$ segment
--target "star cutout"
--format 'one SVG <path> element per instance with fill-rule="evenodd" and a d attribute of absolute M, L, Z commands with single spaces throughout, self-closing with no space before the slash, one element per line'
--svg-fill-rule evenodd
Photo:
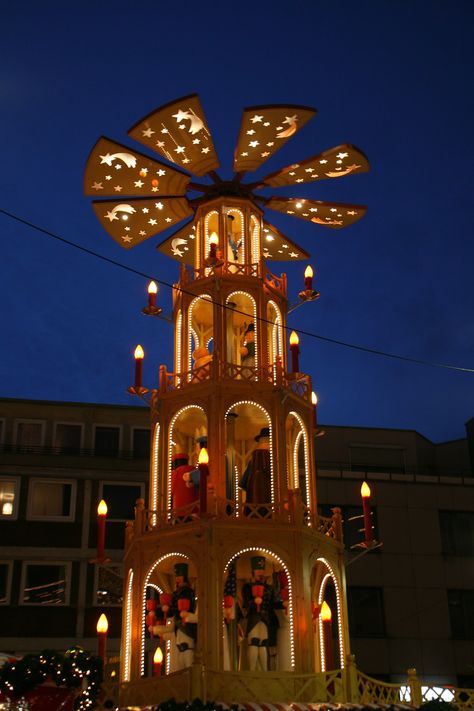
<path fill-rule="evenodd" d="M 270 152 L 263 152 L 262 154 L 261 152 L 261 157 L 268 157 L 270 154 Z"/>
<path fill-rule="evenodd" d="M 188 117 L 188 113 L 181 110 L 178 110 L 178 113 L 174 114 L 173 117 L 174 118 L 176 119 L 177 123 L 181 123 L 182 121 Z"/>
<path fill-rule="evenodd" d="M 178 126 L 179 129 L 184 130 L 186 128 L 185 124 L 182 124 Z"/>
<path fill-rule="evenodd" d="M 306 167 L 305 172 L 310 173 L 314 172 L 314 168 L 310 167 L 311 168 L 307 168 Z"/>
<path fill-rule="evenodd" d="M 286 244 L 282 244 L 282 246 L 284 249 L 288 249 L 288 245 Z"/>
<path fill-rule="evenodd" d="M 114 166 L 116 170 L 121 170 L 122 167 L 121 164 L 118 163 Z"/>
<path fill-rule="evenodd" d="M 249 134 L 250 136 L 255 134 L 255 130 L 253 129 L 251 129 L 246 132 L 248 136 Z"/>
<path fill-rule="evenodd" d="M 264 121 L 263 120 L 263 115 L 255 115 L 249 120 L 254 124 Z"/>
<path fill-rule="evenodd" d="M 145 215 L 146 214 L 149 212 L 149 209 L 145 207 L 143 209 L 142 207 L 142 211 Z"/>
<path fill-rule="evenodd" d="M 162 134 L 167 134 L 169 133 L 167 128 L 163 128 L 161 131 Z"/>
<path fill-rule="evenodd" d="M 107 155 L 100 155 L 101 160 L 100 164 L 106 163 L 107 165 L 111 167 L 112 163 L 112 157 L 110 153 L 105 154 Z"/>
<path fill-rule="evenodd" d="M 128 226 L 126 226 L 125 229 L 125 231 L 129 232 L 131 228 Z"/>
<path fill-rule="evenodd" d="M 152 187 L 151 191 L 156 193 L 157 191 L 158 193 L 159 189 L 157 186 L 153 186 L 155 187 Z"/>
<path fill-rule="evenodd" d="M 200 144 L 200 140 L 201 139 L 198 138 L 194 139 L 192 143 L 195 145 L 196 145 Z"/>
<path fill-rule="evenodd" d="M 182 161 L 183 164 L 186 164 L 190 162 L 191 161 L 187 158 L 184 158 Z"/>
<path fill-rule="evenodd" d="M 326 164 L 328 161 L 325 159 L 323 159 L 319 161 L 321 165 L 322 164 Z"/>
<path fill-rule="evenodd" d="M 293 125 L 296 123 L 297 119 L 297 114 L 294 115 L 289 117 L 287 116 L 286 115 L 284 122 L 283 120 L 283 124 Z"/>
<path fill-rule="evenodd" d="M 295 212 L 291 210 L 287 210 L 287 214 L 291 214 L 289 215 L 295 214 Z"/>
<path fill-rule="evenodd" d="M 119 219 L 116 213 L 110 211 L 106 213 L 105 218 L 112 222 Z"/>
<path fill-rule="evenodd" d="M 267 127 L 270 126 L 270 122 L 265 122 L 264 121 L 263 126 Z"/>
<path fill-rule="evenodd" d="M 292 252 L 290 252 L 289 255 L 291 257 L 296 258 L 298 257 L 298 253 Z"/>
<path fill-rule="evenodd" d="M 166 144 L 162 141 L 157 141 L 156 145 L 157 145 L 158 148 L 163 148 L 165 145 Z"/>
<path fill-rule="evenodd" d="M 142 230 L 140 230 L 139 233 L 140 236 L 146 236 L 146 231 Z"/>
<path fill-rule="evenodd" d="M 318 209 L 314 207 L 312 207 L 311 209 L 310 207 L 310 212 L 318 212 Z"/>
<path fill-rule="evenodd" d="M 274 146 L 274 142 L 269 142 L 266 144 L 269 148 L 270 147 Z"/>
<path fill-rule="evenodd" d="M 331 208 L 330 211 L 334 213 L 335 212 L 337 212 L 337 209 L 335 208 Z"/>
<path fill-rule="evenodd" d="M 290 172 L 289 175 L 294 176 L 296 174 L 293 170 L 293 172 Z"/>
<path fill-rule="evenodd" d="M 183 146 L 176 146 L 178 147 L 174 150 L 179 154 L 184 153 L 185 149 L 185 147 Z"/>
<path fill-rule="evenodd" d="M 172 222 L 172 218 L 168 217 L 164 219 L 166 220 L 165 221 L 168 223 Z"/>
<path fill-rule="evenodd" d="M 114 190 L 117 192 L 121 192 L 122 190 L 122 186 L 118 185 L 114 187 Z"/>
<path fill-rule="evenodd" d="M 107 175 L 106 177 L 105 175 L 106 180 L 108 180 L 108 181 L 112 179 L 112 176 L 111 175 Z"/>
<path fill-rule="evenodd" d="M 144 130 L 142 130 L 142 136 L 147 138 L 151 138 L 151 136 L 156 132 L 151 129 L 152 128 L 148 128 Z"/>
<path fill-rule="evenodd" d="M 156 172 L 156 174 L 159 176 L 164 176 L 166 173 L 166 171 L 162 169 L 161 169 Z"/>
<path fill-rule="evenodd" d="M 248 152 L 245 152 L 241 153 L 241 156 L 244 157 L 248 156 Z"/>
<path fill-rule="evenodd" d="M 346 152 L 339 152 L 336 157 L 340 159 L 344 159 L 344 158 L 348 157 L 348 153 Z"/>
<path fill-rule="evenodd" d="M 357 215 L 357 212 L 353 210 L 352 211 L 348 211 L 347 214 L 353 216 Z"/>
<path fill-rule="evenodd" d="M 130 243 L 132 241 L 132 237 L 128 235 L 122 235 L 121 238 L 124 242 Z"/>
<path fill-rule="evenodd" d="M 205 154 L 209 153 L 210 148 L 208 147 L 203 147 L 201 151 L 204 155 Z"/>
<path fill-rule="evenodd" d="M 305 181 L 303 180 L 305 179 L 302 178 L 298 179 L 295 181 L 297 183 L 301 183 Z"/>
<path fill-rule="evenodd" d="M 255 141 L 251 141 L 249 144 L 249 146 L 253 148 L 259 145 L 259 143 L 256 139 Z"/>
<path fill-rule="evenodd" d="M 100 183 L 94 182 L 92 186 L 92 189 L 96 190 L 96 191 L 104 189 L 101 181 Z"/>
<path fill-rule="evenodd" d="M 159 202 L 157 203 L 155 203 L 155 207 L 160 210 L 162 210 L 164 206 L 163 203 Z"/>
<path fill-rule="evenodd" d="M 152 226 L 157 224 L 157 220 L 156 220 L 152 218 L 147 222 Z"/>
<path fill-rule="evenodd" d="M 147 173 L 148 173 L 148 169 L 146 168 L 141 168 L 139 172 L 140 176 L 142 177 L 146 177 Z"/>
<path fill-rule="evenodd" d="M 134 185 L 135 187 L 139 188 L 143 187 L 144 183 L 140 180 L 136 181 L 135 180 Z"/>

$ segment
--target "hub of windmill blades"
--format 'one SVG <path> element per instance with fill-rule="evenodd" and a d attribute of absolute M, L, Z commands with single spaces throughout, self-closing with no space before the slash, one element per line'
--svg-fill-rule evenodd
<path fill-rule="evenodd" d="M 242 182 L 248 172 L 257 170 L 282 147 L 316 115 L 316 109 L 297 105 L 261 105 L 244 109 L 233 162 L 234 178 L 229 181 L 222 181 L 217 173 L 219 162 L 208 125 L 198 95 L 193 94 L 166 104 L 141 119 L 128 132 L 129 136 L 143 145 L 153 154 L 159 154 L 166 162 L 104 137 L 99 138 L 87 160 L 84 181 L 85 195 L 97 197 L 92 203 L 96 215 L 102 226 L 119 245 L 129 249 L 193 216 L 198 206 L 213 199 L 224 196 L 247 199 L 266 208 L 334 230 L 349 226 L 363 217 L 368 209 L 364 206 L 293 197 L 269 197 L 259 193 L 259 189 L 284 187 L 335 179 L 369 170 L 369 163 L 362 151 L 350 144 L 342 144 L 280 169 L 253 183 Z M 291 261 L 308 259 L 309 253 L 263 219 L 263 229 L 272 246 L 263 250 L 263 258 L 272 261 Z M 195 265 L 195 253 L 191 219 L 158 245 L 159 250 L 184 264 Z M 210 182 L 203 184 L 195 181 L 193 176 L 205 176 Z M 315 300 L 319 292 L 313 292 L 300 299 Z M 200 198 L 189 194 L 203 193 Z"/>

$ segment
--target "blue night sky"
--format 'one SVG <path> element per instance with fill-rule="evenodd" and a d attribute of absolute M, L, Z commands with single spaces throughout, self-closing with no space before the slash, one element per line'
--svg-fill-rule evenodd
<path fill-rule="evenodd" d="M 125 252 L 102 230 L 82 189 L 84 164 L 100 134 L 142 150 L 125 133 L 134 123 L 159 106 L 189 93 L 199 93 L 221 162 L 220 177 L 229 178 L 242 107 L 270 103 L 292 103 L 317 107 L 319 114 L 258 171 L 257 177 L 341 143 L 353 143 L 370 158 L 371 173 L 268 193 L 369 205 L 366 218 L 338 233 L 269 211 L 268 219 L 311 253 L 321 300 L 297 309 L 289 318 L 290 327 L 412 358 L 474 368 L 473 210 L 474 2 L 457 0 L 332 0 L 212 2 L 61 2 L 29 0 L 3 5 L 0 62 L 0 208 L 157 279 L 175 280 L 178 264 L 155 251 L 165 233 Z M 0 213 L 2 357 L 0 363 L 0 396 L 109 403 L 137 404 L 125 391 L 133 378 L 133 350 L 139 342 L 145 349 L 144 380 L 154 387 L 160 362 L 172 368 L 171 325 L 142 316 L 147 280 L 59 243 Z M 319 397 L 320 423 L 415 429 L 435 441 L 464 437 L 464 422 L 474 415 L 474 374 L 418 365 L 356 351 L 304 336 L 300 340 L 302 369 L 310 373 Z M 275 272 L 287 271 L 292 300 L 302 287 L 305 263 L 272 265 Z M 166 312 L 170 308 L 170 292 L 163 286 L 158 297 Z"/>

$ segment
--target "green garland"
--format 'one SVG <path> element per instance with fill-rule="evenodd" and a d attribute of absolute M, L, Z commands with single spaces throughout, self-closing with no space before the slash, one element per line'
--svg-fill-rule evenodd
<path fill-rule="evenodd" d="M 74 708 L 78 711 L 85 711 L 94 707 L 103 677 L 103 663 L 101 658 L 87 652 L 77 645 L 68 650 L 64 654 L 53 650 L 45 650 L 38 654 L 29 654 L 17 661 L 5 663 L 0 669 L 0 690 L 8 697 L 18 699 L 42 684 L 49 678 L 58 686 L 65 687 L 72 690 L 81 688 L 85 678 L 87 685 L 75 699 Z"/>

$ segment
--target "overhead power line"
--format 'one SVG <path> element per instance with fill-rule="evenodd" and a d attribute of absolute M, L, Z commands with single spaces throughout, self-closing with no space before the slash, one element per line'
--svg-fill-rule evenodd
<path fill-rule="evenodd" d="M 58 241 L 68 246 L 148 280 L 153 280 L 164 286 L 195 296 L 195 294 L 149 274 L 124 264 L 65 238 L 0 207 L 0 213 L 42 234 Z M 383 357 L 402 361 L 424 366 L 447 369 L 467 373 L 474 373 L 474 368 L 461 367 L 450 364 L 436 362 L 405 356 L 351 343 L 317 334 L 306 330 L 296 329 L 299 334 L 325 342 L 351 349 Z M 253 319 L 253 315 L 232 307 L 233 313 L 239 313 Z M 222 308 L 227 308 L 226 305 L 214 301 L 206 296 L 206 300 Z M 260 322 L 273 324 L 274 323 L 259 317 Z M 287 331 L 294 330 L 288 326 L 285 326 Z"/>

